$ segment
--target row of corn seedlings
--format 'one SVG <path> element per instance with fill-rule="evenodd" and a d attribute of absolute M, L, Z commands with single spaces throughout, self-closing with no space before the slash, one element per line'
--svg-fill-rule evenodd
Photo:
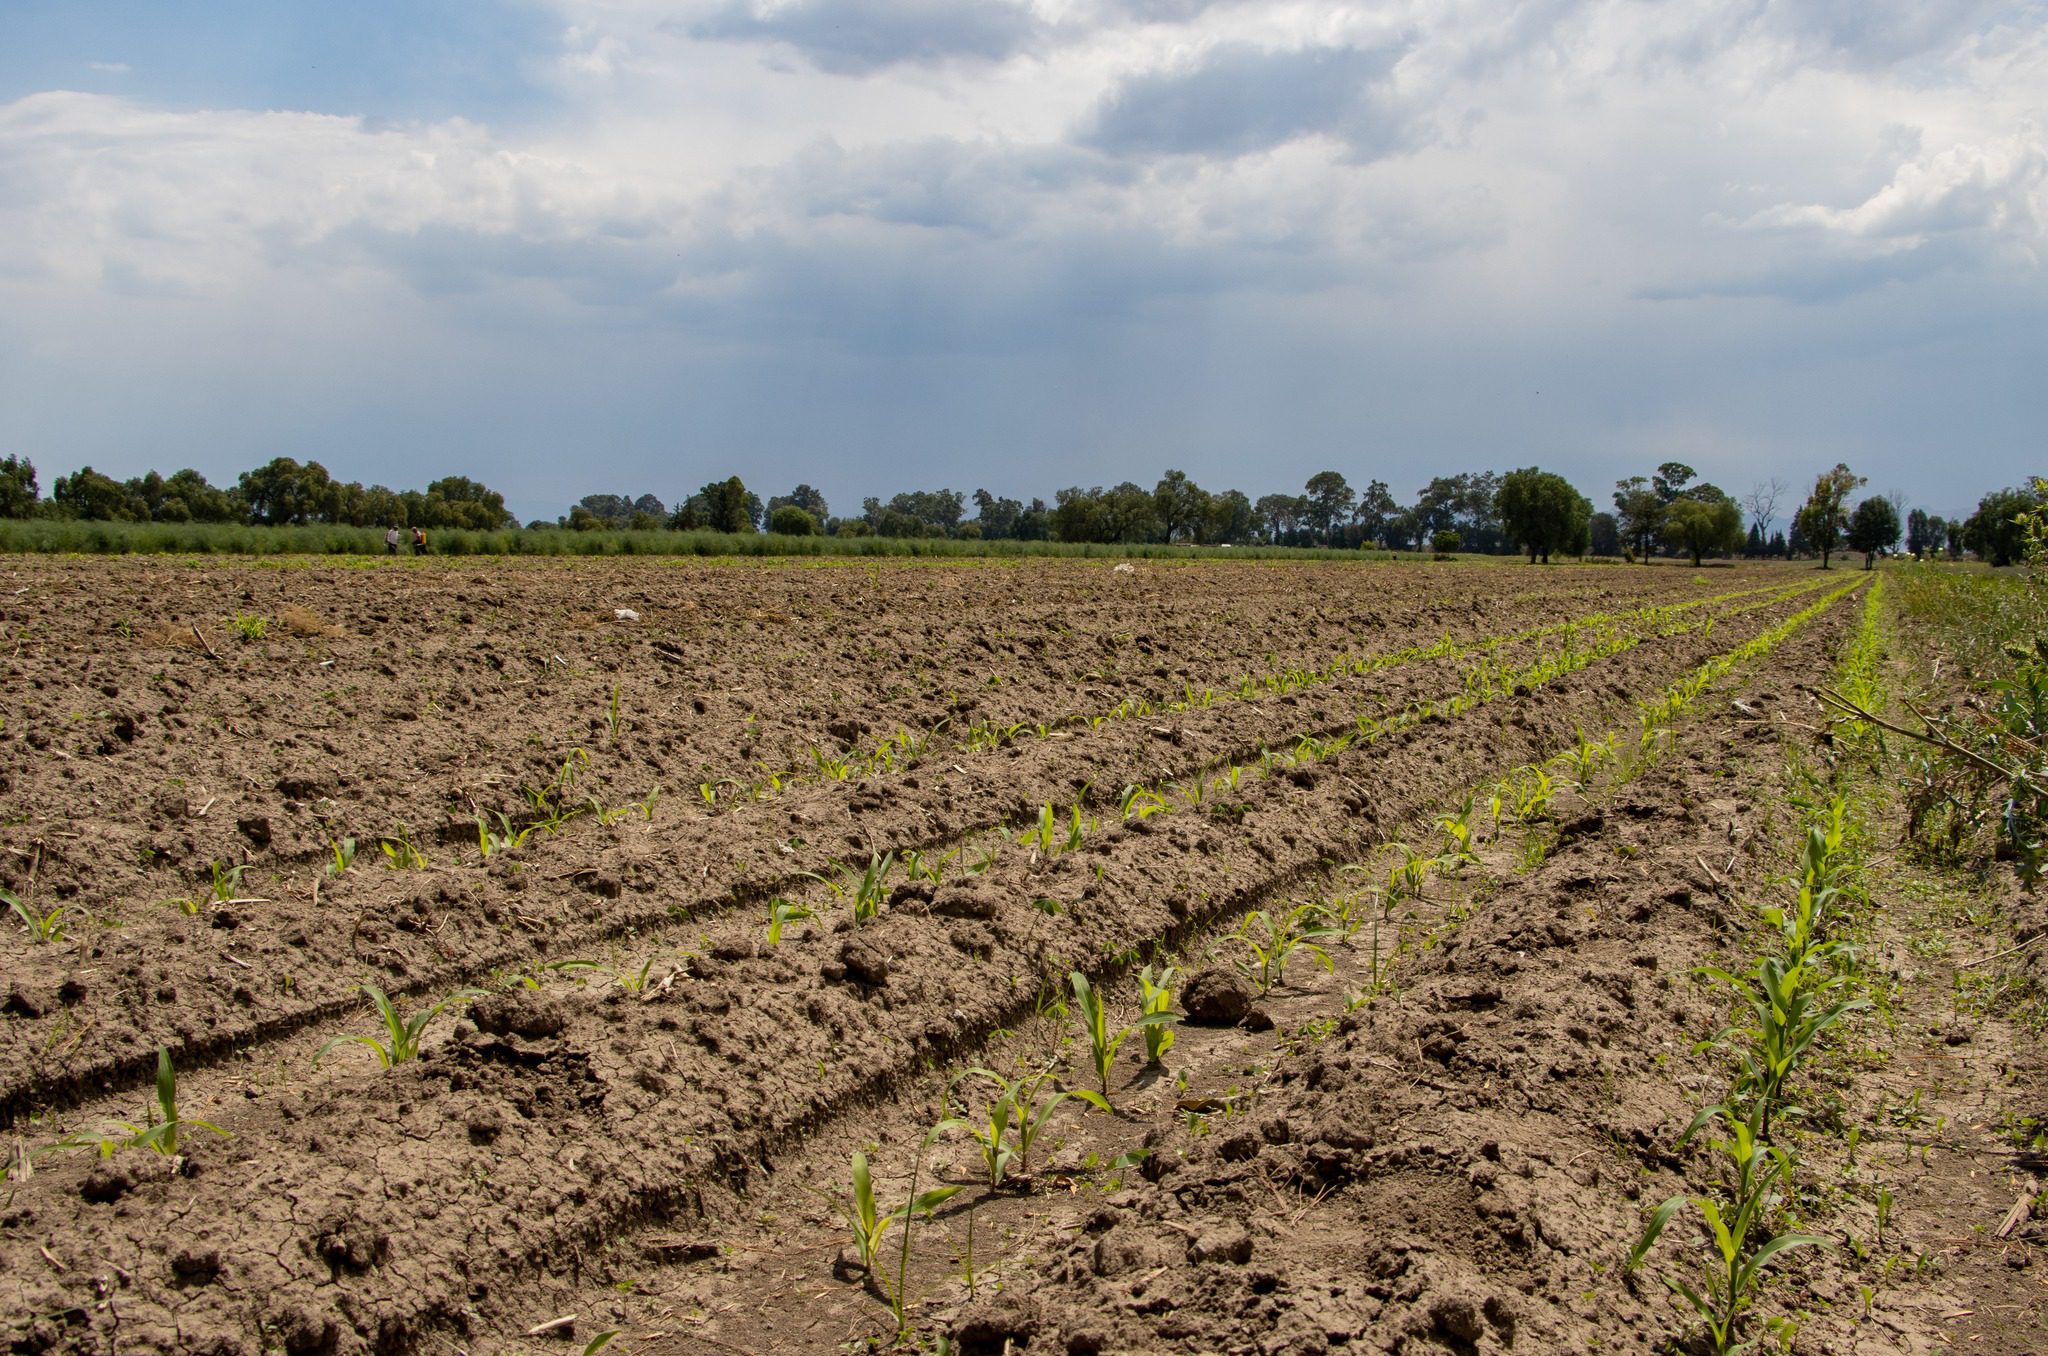
<path fill-rule="evenodd" d="M 1815 1041 L 1847 1016 L 1870 1005 L 1860 992 L 1854 945 L 1840 933 L 1860 892 L 1846 838 L 1846 801 L 1837 793 L 1806 827 L 1789 901 L 1760 905 L 1759 919 L 1771 929 L 1771 945 L 1744 970 L 1704 965 L 1695 973 L 1728 992 L 1734 1017 L 1705 1044 L 1732 1055 L 1731 1081 L 1721 1098 L 1699 1110 L 1679 1141 L 1680 1149 L 1704 1137 L 1715 1179 L 1704 1193 L 1675 1195 L 1657 1206 L 1625 1261 L 1625 1274 L 1636 1273 L 1675 1218 L 1694 1210 L 1704 1230 L 1696 1248 L 1704 1260 L 1674 1266 L 1659 1277 L 1701 1323 L 1705 1341 L 1717 1355 L 1749 1346 L 1742 1340 L 1774 1260 L 1794 1249 L 1829 1245 L 1830 1240 L 1796 1228 L 1798 1160 L 1784 1126 L 1803 1117 L 1795 1077 L 1815 1054 Z M 1716 662 L 1670 686 L 1660 701 L 1644 704 L 1639 760 L 1654 760 L 1664 744 L 1650 736 L 1665 731 L 1726 668 Z M 1789 1344 L 1796 1321 L 1774 1314 L 1763 1325 Z M 1739 648 L 1761 654 L 1780 638 L 1768 633 Z M 1824 603 L 1850 592 L 1854 584 L 1833 590 Z"/>
<path fill-rule="evenodd" d="M 1243 677 L 1234 687 L 1219 691 L 1211 686 L 1198 691 L 1185 681 L 1181 700 L 1128 697 L 1097 713 L 1068 715 L 1032 722 L 981 721 L 967 726 L 955 744 L 967 753 L 993 752 L 1027 737 L 1045 738 L 1068 728 L 1098 728 L 1106 722 L 1150 718 L 1164 712 L 1182 713 L 1209 708 L 1225 701 L 1284 694 L 1347 677 L 1362 676 L 1418 661 L 1489 653 L 1504 646 L 1564 634 L 1568 639 L 1582 628 L 1672 615 L 1742 599 L 1757 599 L 1734 611 L 1770 605 L 1813 585 L 1803 581 L 1728 592 L 1710 597 L 1552 623 L 1511 635 L 1460 643 L 1447 635 L 1436 642 L 1369 656 L 1344 655 L 1318 667 L 1275 668 Z M 901 729 L 871 749 L 851 748 L 834 755 L 812 746 L 813 775 L 774 771 L 759 763 L 762 777 L 745 783 L 730 777 L 717 785 L 753 800 L 767 799 L 798 782 L 845 781 L 857 775 L 882 775 L 906 769 L 928 753 L 949 722 L 943 720 L 925 732 L 914 733 Z M 706 797 L 714 805 L 720 796 Z"/>
<path fill-rule="evenodd" d="M 1733 1055 L 1732 1079 L 1722 1098 L 1700 1110 L 1680 1140 L 1680 1149 L 1704 1133 L 1717 1177 L 1704 1193 L 1675 1195 L 1657 1207 L 1628 1257 L 1626 1271 L 1639 1268 L 1672 1221 L 1691 1206 L 1706 1228 L 1705 1267 L 1676 1266 L 1660 1277 L 1696 1314 L 1715 1353 L 1735 1351 L 1772 1259 L 1795 1248 L 1828 1245 L 1830 1240 L 1794 1228 L 1797 1162 L 1784 1124 L 1802 1115 L 1795 1078 L 1812 1056 L 1816 1040 L 1850 1013 L 1870 1005 L 1859 993 L 1853 946 L 1837 934 L 1856 893 L 1853 864 L 1844 849 L 1845 803 L 1838 794 L 1805 833 L 1792 900 L 1760 907 L 1761 919 L 1773 929 L 1773 945 L 1742 972 L 1711 965 L 1697 972 L 1729 992 L 1734 1018 L 1707 1043 Z M 1791 1319 L 1766 1319 L 1766 1326 L 1783 1334 Z"/>

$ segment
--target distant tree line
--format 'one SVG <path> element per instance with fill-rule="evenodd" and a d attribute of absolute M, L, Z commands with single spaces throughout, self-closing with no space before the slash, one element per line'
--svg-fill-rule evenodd
<path fill-rule="evenodd" d="M 462 476 L 433 481 L 424 492 L 334 480 L 318 461 L 302 463 L 284 456 L 240 475 L 233 487 L 217 488 L 195 469 L 180 470 L 167 477 L 155 472 L 120 482 L 87 466 L 54 482 L 49 500 L 39 499 L 36 469 L 26 458 L 0 458 L 0 518 L 43 517 L 103 521 L 272 525 L 337 524 L 366 527 L 407 527 L 494 530 L 515 525 L 501 494 Z"/>
<path fill-rule="evenodd" d="M 735 475 L 709 483 L 672 506 L 653 494 L 589 494 L 556 521 L 530 523 L 528 528 L 582 531 L 659 530 L 1126 544 L 1248 545 L 1527 554 L 1532 561 L 1592 555 L 1645 561 L 1654 556 L 1819 556 L 1824 566 L 1842 549 L 1863 552 L 1866 566 L 1901 542 L 1915 557 L 1977 555 L 1999 566 L 2017 560 L 2023 539 L 2018 517 L 2042 502 L 2033 486 L 1987 493 L 1972 516 L 1952 522 L 1879 494 L 1850 502 L 1866 481 L 1841 464 L 1817 477 L 1813 492 L 1793 509 L 1788 485 L 1774 476 L 1738 499 L 1676 460 L 1616 482 L 1608 510 L 1599 510 L 1562 476 L 1535 467 L 1434 477 L 1404 506 L 1379 479 L 1358 490 L 1338 470 L 1319 471 L 1295 494 L 1205 490 L 1181 470 L 1168 470 L 1150 490 L 1136 483 L 1058 489 L 1051 504 L 948 489 L 910 491 L 863 499 L 859 515 L 835 516 L 821 493 L 807 483 L 764 501 Z M 217 489 L 194 469 L 117 481 L 88 467 L 57 479 L 47 500 L 39 497 L 36 468 L 23 457 L 0 458 L 0 517 L 280 525 L 319 524 L 496 530 L 516 525 L 500 494 L 462 476 L 435 480 L 422 492 L 336 481 L 321 464 L 279 457 Z"/>

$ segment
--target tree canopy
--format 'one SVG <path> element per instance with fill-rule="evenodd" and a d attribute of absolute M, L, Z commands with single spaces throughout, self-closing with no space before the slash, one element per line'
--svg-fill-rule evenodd
<path fill-rule="evenodd" d="M 1552 553 L 1584 555 L 1590 542 L 1591 503 L 1561 476 L 1531 467 L 1509 473 L 1501 482 L 1497 498 L 1497 509 L 1506 538 L 1528 551 L 1531 561 L 1548 562 Z"/>
<path fill-rule="evenodd" d="M 1849 548 L 1866 553 L 1866 569 L 1872 568 L 1877 553 L 1895 545 L 1900 538 L 1901 525 L 1896 508 L 1888 498 L 1873 496 L 1859 503 L 1850 520 L 1847 536 Z"/>
<path fill-rule="evenodd" d="M 1814 490 L 1796 516 L 1795 525 L 1809 548 L 1821 552 L 1823 569 L 1827 569 L 1830 555 L 1840 542 L 1847 524 L 1846 496 L 1865 483 L 1865 479 L 1856 475 L 1844 464 L 1838 463 L 1835 467 L 1817 478 Z"/>
<path fill-rule="evenodd" d="M 1696 567 L 1705 553 L 1731 552 L 1742 548 L 1745 539 L 1742 511 L 1734 499 L 1711 484 L 1705 484 L 1674 500 L 1665 511 L 1662 532 L 1663 539 L 1672 549 L 1688 553 Z"/>

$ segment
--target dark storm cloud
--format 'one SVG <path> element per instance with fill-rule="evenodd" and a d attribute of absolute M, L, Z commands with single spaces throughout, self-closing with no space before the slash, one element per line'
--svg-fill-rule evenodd
<path fill-rule="evenodd" d="M 1041 30 L 1029 7 L 1004 0 L 804 0 L 764 11 L 757 5 L 740 0 L 687 28 L 691 37 L 710 40 L 783 43 L 795 49 L 811 64 L 829 73 L 861 75 L 899 64 L 929 64 L 957 58 L 1000 61 L 1018 51 Z"/>
<path fill-rule="evenodd" d="M 1103 102 L 1083 140 L 1111 154 L 1138 156 L 1192 154 L 1231 157 L 1257 153 L 1306 136 L 1325 134 L 1346 140 L 1363 159 L 1385 154 L 1404 139 L 1404 119 L 1389 105 L 1388 78 L 1401 50 L 1322 47 L 1280 52 L 1230 45 L 1214 50 L 1192 69 L 1152 72 L 1129 79 Z"/>

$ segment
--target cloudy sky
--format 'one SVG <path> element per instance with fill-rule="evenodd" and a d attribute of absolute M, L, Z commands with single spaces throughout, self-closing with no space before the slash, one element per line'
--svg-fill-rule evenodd
<path fill-rule="evenodd" d="M 808 480 L 845 512 L 863 495 L 944 486 L 1024 497 L 1184 469 L 1207 487 L 1290 492 L 1321 468 L 1388 482 L 1404 501 L 1432 474 L 1541 463 L 1603 502 L 1612 480 L 1678 457 L 1737 494 L 1772 474 L 1804 487 L 1836 460 L 1940 513 L 2048 466 L 2048 4 L 2038 0 L 1428 0 L 1360 5 L 1172 0 L 385 0 L 313 6 L 273 0 L 0 0 L 0 454 L 27 454 L 49 481 L 85 462 L 120 476 L 193 464 L 219 482 L 276 454 L 319 459 L 340 477 L 405 487 L 457 472 L 502 488 L 521 517 L 553 516 L 590 491 L 676 496 L 735 471 L 764 496 Z"/>

